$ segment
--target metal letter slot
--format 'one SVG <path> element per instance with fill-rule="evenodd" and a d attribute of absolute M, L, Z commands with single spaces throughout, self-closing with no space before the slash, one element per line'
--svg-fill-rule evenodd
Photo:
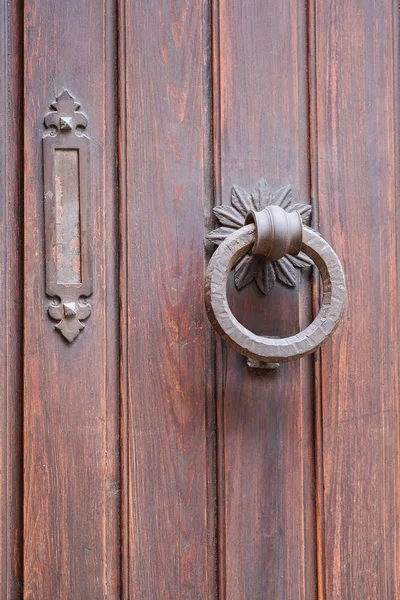
<path fill-rule="evenodd" d="M 55 326 L 69 343 L 74 341 L 84 327 L 82 321 L 88 318 L 91 312 L 91 307 L 86 298 L 92 294 L 92 225 L 91 204 L 89 196 L 89 182 L 90 140 L 85 131 L 87 124 L 87 117 L 78 110 L 81 106 L 68 91 L 64 90 L 51 106 L 52 110 L 45 115 L 44 124 L 48 130 L 43 137 L 44 185 L 46 272 L 46 294 L 52 298 L 48 311 L 51 318 L 57 321 Z"/>

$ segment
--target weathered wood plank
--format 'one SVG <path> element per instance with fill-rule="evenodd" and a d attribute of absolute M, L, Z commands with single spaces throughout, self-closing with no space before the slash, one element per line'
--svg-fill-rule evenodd
<path fill-rule="evenodd" d="M 328 346 L 323 349 L 321 367 L 323 508 L 321 524 L 324 535 L 324 587 L 326 600 L 375 598 L 393 600 L 400 598 L 399 557 L 400 532 L 399 527 L 400 500 L 399 495 L 399 398 L 398 275 L 397 252 L 398 224 L 396 217 L 399 201 L 396 183 L 398 171 L 397 87 L 398 73 L 398 3 L 387 0 L 353 1 L 323 0 L 316 5 L 316 61 L 319 219 L 321 232 L 331 243 L 343 260 L 348 286 L 348 305 L 345 320 Z"/>
<path fill-rule="evenodd" d="M 22 58 L 19 51 L 21 40 L 21 8 L 19 4 L 2 1 L 0 5 L 0 104 L 0 278 L 1 299 L 0 320 L 0 430 L 1 434 L 0 455 L 0 541 L 0 596 L 6 600 L 14 600 L 21 597 L 22 591 L 22 506 L 21 483 L 22 472 L 21 439 L 22 383 L 22 325 L 23 295 L 22 274 L 23 270 L 22 233 L 22 204 L 21 181 L 22 157 L 21 96 Z"/>
<path fill-rule="evenodd" d="M 61 599 L 117 597 L 119 584 L 117 503 L 118 499 L 118 335 L 116 270 L 115 149 L 116 117 L 114 103 L 115 76 L 112 71 L 116 35 L 112 1 L 66 2 L 59 0 L 34 0 L 24 3 L 24 101 L 24 201 L 25 205 L 24 366 L 24 595 L 26 599 L 57 598 Z M 44 275 L 44 238 L 41 140 L 44 115 L 55 96 L 66 87 L 80 100 L 88 119 L 91 143 L 90 200 L 93 204 L 93 228 L 94 280 L 93 311 L 83 334 L 70 345 L 62 338 L 47 315 Z"/>
<path fill-rule="evenodd" d="M 205 28 L 209 25 L 206 3 L 198 0 L 160 2 L 152 1 L 127 2 L 120 0 L 120 71 L 122 115 L 120 142 L 122 161 L 122 271 L 127 283 L 123 291 L 122 336 L 123 344 L 122 379 L 126 409 L 123 413 L 125 493 L 124 506 L 125 597 L 215 599 L 214 569 L 213 490 L 208 460 L 212 460 L 212 439 L 208 435 L 212 421 L 207 411 L 212 401 L 210 381 L 213 377 L 206 351 L 209 334 L 203 303 L 204 264 L 204 216 L 210 190 L 210 157 L 206 132 L 209 106 L 208 85 L 203 78 L 209 61 Z"/>
<path fill-rule="evenodd" d="M 272 598 L 315 598 L 315 543 L 313 493 L 313 417 L 312 360 L 306 359 L 280 366 L 279 371 L 259 377 L 247 370 L 243 357 L 224 347 L 219 354 L 217 377 L 219 393 L 219 465 L 221 597 L 230 600 Z M 219 168 L 219 202 L 229 203 L 231 185 L 238 184 L 248 190 L 261 175 L 277 187 L 291 182 L 299 202 L 309 202 L 310 195 L 307 54 L 307 2 L 295 0 L 280 4 L 258 0 L 234 3 L 220 0 L 216 15 L 215 44 L 219 44 L 219 72 L 216 77 L 216 90 L 220 90 L 216 114 L 221 119 L 216 128 L 216 163 Z M 294 333 L 311 318 L 310 283 L 305 275 L 300 289 L 289 289 L 277 284 L 266 298 L 253 287 L 238 292 L 231 288 L 230 305 L 243 324 L 257 333 L 284 336 Z"/>

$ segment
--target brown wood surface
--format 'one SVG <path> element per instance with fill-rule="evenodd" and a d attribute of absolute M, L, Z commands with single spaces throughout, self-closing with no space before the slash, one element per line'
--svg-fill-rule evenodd
<path fill-rule="evenodd" d="M 399 6 L 394 0 L 245 0 L 86 0 L 3 0 L 0 4 L 0 282 L 2 297 L 0 316 L 0 597 L 5 600 L 135 599 L 152 600 L 400 600 L 399 394 L 398 201 L 399 170 L 398 133 Z M 247 368 L 244 358 L 215 339 L 204 310 L 204 267 L 214 247 L 203 238 L 215 225 L 211 207 L 229 203 L 233 183 L 248 190 L 262 176 L 275 188 L 290 183 L 298 202 L 313 202 L 314 222 L 342 260 L 349 290 L 345 319 L 321 353 L 261 375 Z M 91 156 L 89 201 L 93 202 L 93 308 L 84 330 L 71 345 L 63 339 L 48 316 L 45 282 L 42 139 L 43 118 L 56 95 L 66 87 L 80 102 L 88 120 Z M 244 326 L 259 334 L 290 336 L 304 328 L 317 310 L 317 288 L 304 270 L 295 289 L 276 284 L 266 297 L 253 284 L 238 292 L 231 279 L 228 302 Z"/>
<path fill-rule="evenodd" d="M 398 3 L 374 0 L 367 1 L 323 0 L 316 5 L 316 67 L 318 162 L 318 200 L 320 229 L 343 259 L 348 288 L 348 302 L 346 319 L 328 346 L 322 350 L 321 375 L 322 421 L 322 465 L 323 513 L 320 522 L 323 538 L 322 583 L 326 600 L 358 600 L 365 599 L 394 600 L 400 598 L 399 555 L 400 474 L 399 405 L 398 270 L 396 255 L 398 197 L 396 179 L 398 172 L 398 138 L 397 117 L 398 95 Z"/>
<path fill-rule="evenodd" d="M 113 69 L 115 29 L 113 3 L 109 1 L 67 2 L 60 0 L 34 0 L 24 3 L 24 204 L 25 266 L 24 281 L 24 598 L 31 600 L 79 598 L 83 600 L 118 597 L 119 550 L 117 505 L 118 495 L 118 346 L 116 308 L 115 161 L 116 120 L 114 98 L 116 79 Z M 93 204 L 94 250 L 94 278 L 93 315 L 87 322 L 85 332 L 71 345 L 63 339 L 46 314 L 49 299 L 45 295 L 44 268 L 44 236 L 41 140 L 44 128 L 43 118 L 55 96 L 67 87 L 81 102 L 88 119 L 92 143 L 90 197 Z"/>
<path fill-rule="evenodd" d="M 316 597 L 313 486 L 313 399 L 311 378 L 312 362 L 307 359 L 283 366 L 261 378 L 246 369 L 244 357 L 224 347 L 219 355 L 217 376 L 218 390 L 218 421 L 220 524 L 220 575 L 221 597 L 227 600 L 277 598 L 306 598 L 310 600 Z M 216 162 L 220 165 L 217 202 L 227 204 L 233 183 L 248 189 L 262 175 L 275 186 L 291 183 L 299 202 L 310 202 L 310 185 L 308 146 L 307 3 L 296 0 L 279 4 L 257 0 L 233 3 L 220 0 L 215 6 L 215 43 L 220 43 L 215 84 L 219 93 L 216 123 Z M 266 299 L 254 287 L 237 293 L 232 286 L 231 303 L 233 312 L 246 327 L 259 334 L 286 336 L 296 333 L 311 317 L 307 283 L 295 291 L 276 284 Z"/>
<path fill-rule="evenodd" d="M 214 556 L 215 536 L 213 521 L 215 486 L 209 486 L 213 440 L 208 434 L 209 414 L 213 409 L 209 378 L 212 374 L 206 346 L 209 336 L 203 300 L 204 272 L 204 223 L 205 203 L 210 201 L 210 144 L 206 135 L 210 111 L 208 58 L 210 19 L 206 5 L 201 0 L 133 2 L 119 2 L 121 126 L 121 198 L 123 293 L 122 341 L 124 345 L 121 365 L 125 407 L 123 417 L 124 492 L 125 496 L 123 534 L 125 553 L 124 572 L 125 598 L 202 600 L 216 597 Z"/>
<path fill-rule="evenodd" d="M 21 420 L 22 403 L 22 335 L 23 289 L 22 283 L 23 255 L 21 251 L 22 227 L 22 188 L 21 184 L 22 154 L 22 126 L 21 63 L 18 59 L 21 41 L 20 26 L 21 12 L 19 3 L 0 2 L 0 198 L 0 288 L 1 292 L 0 327 L 0 538 L 0 597 L 4 600 L 14 600 L 22 596 L 22 511 L 21 485 L 22 471 Z"/>

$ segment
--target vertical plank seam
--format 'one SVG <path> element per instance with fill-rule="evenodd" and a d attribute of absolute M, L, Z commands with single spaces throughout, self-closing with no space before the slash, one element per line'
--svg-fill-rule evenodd
<path fill-rule="evenodd" d="M 17 530 L 14 551 L 18 556 L 18 566 L 14 565 L 12 573 L 13 579 L 9 591 L 10 600 L 12 593 L 18 592 L 22 596 L 24 585 L 24 555 L 23 551 L 24 527 L 24 501 L 25 495 L 23 435 L 24 427 L 23 417 L 24 413 L 24 369 L 25 341 L 23 323 L 25 312 L 25 296 L 24 292 L 25 286 L 24 268 L 25 258 L 24 220 L 24 176 L 19 177 L 18 185 L 15 192 L 18 196 L 19 255 L 18 272 L 21 279 L 20 310 L 22 315 L 19 320 L 18 341 L 19 354 L 17 367 L 19 376 L 18 430 L 15 434 L 14 444 L 20 443 L 19 458 L 18 491 L 19 501 L 17 522 L 15 526 Z M 14 3 L 10 0 L 8 6 L 12 5 L 15 11 L 18 28 L 20 54 L 18 58 L 18 74 L 22 75 L 17 83 L 17 92 L 18 104 L 15 108 L 17 116 L 18 132 L 18 155 L 16 159 L 16 166 L 22 174 L 24 170 L 25 143 L 24 138 L 24 119 L 19 116 L 24 113 L 24 27 L 24 0 L 18 0 Z M 15 422 L 13 426 L 17 427 L 17 420 L 15 416 Z M 15 406 L 15 396 L 11 399 Z M 9 566 L 7 571 L 12 572 Z M 10 20 L 15 18 L 10 15 Z M 16 477 L 12 477 L 13 483 Z"/>
<path fill-rule="evenodd" d="M 106 0 L 104 7 L 104 66 L 105 78 L 103 103 L 104 109 L 104 139 L 112 140 L 110 146 L 106 145 L 103 158 L 104 172 L 104 183 L 106 183 L 108 173 L 112 178 L 112 204 L 108 212 L 107 197 L 103 197 L 103 201 L 105 220 L 103 225 L 107 231 L 108 226 L 112 227 L 113 252 L 109 252 L 106 243 L 104 246 L 106 270 L 104 274 L 106 286 L 108 273 L 113 272 L 112 289 L 105 292 L 104 330 L 106 334 L 105 354 L 106 366 L 106 422 L 106 478 L 105 483 L 106 497 L 105 548 L 107 560 L 107 598 L 111 599 L 116 592 L 120 595 L 121 581 L 121 538 L 120 507 L 116 508 L 117 502 L 121 503 L 120 452 L 115 453 L 120 437 L 119 425 L 120 421 L 119 366 L 119 354 L 120 332 L 118 323 L 119 313 L 118 299 L 119 289 L 118 258 L 119 253 L 118 242 L 118 161 L 112 159 L 118 147 L 117 115 L 118 107 L 118 96 L 115 92 L 118 74 L 115 63 L 118 55 L 117 40 L 118 31 L 117 22 L 117 3 L 112 0 Z M 109 475 L 112 474 L 112 486 L 116 485 L 113 478 L 117 478 L 119 497 L 110 509 L 109 486 Z M 116 324 L 110 336 L 112 343 L 108 343 L 108 330 L 107 325 L 110 300 L 112 304 L 112 311 L 116 316 Z M 110 427 L 109 411 L 114 413 L 112 427 Z M 113 534 L 117 535 L 109 540 L 107 536 Z"/>
<path fill-rule="evenodd" d="M 392 20 L 393 34 L 392 32 L 393 42 L 393 80 L 394 96 L 393 101 L 394 123 L 393 131 L 394 157 L 395 164 L 394 169 L 395 220 L 396 234 L 395 257 L 397 269 L 397 301 L 399 298 L 399 294 L 400 266 L 399 262 L 400 248 L 400 221 L 399 217 L 400 203 L 400 147 L 399 134 L 400 114 L 399 109 L 400 105 L 399 100 L 400 85 L 399 87 L 400 49 L 399 37 L 400 33 L 400 0 L 393 0 L 392 5 L 393 16 Z M 400 306 L 398 302 L 398 323 L 400 320 Z M 400 424 L 398 424 L 398 438 L 400 438 Z M 398 558 L 396 555 L 394 565 L 398 564 Z M 398 378 L 400 374 L 400 364 L 398 364 Z M 394 585 L 395 589 L 399 586 L 397 580 Z M 398 543 L 395 547 L 395 551 L 398 551 Z M 396 590 L 396 598 L 398 596 Z"/>
<path fill-rule="evenodd" d="M 315 487 L 315 478 L 314 457 L 315 451 L 314 434 L 314 426 L 310 424 L 308 420 L 314 420 L 315 412 L 314 406 L 313 373 L 313 357 L 301 361 L 299 365 L 299 390 L 301 390 L 301 423 L 302 501 L 303 510 L 302 531 L 304 548 L 303 552 L 302 577 L 303 593 L 306 598 L 315 598 L 317 585 L 316 560 L 316 531 L 314 519 L 315 509 L 313 502 Z M 310 22 L 310 15 L 309 0 L 299 0 L 297 7 L 297 28 L 298 32 L 297 45 L 297 56 L 305 58 L 298 66 L 297 77 L 299 93 L 297 106 L 301 107 L 304 98 L 304 106 L 303 115 L 305 123 L 304 142 L 306 149 L 306 158 L 300 157 L 301 162 L 306 161 L 306 167 L 308 171 L 308 195 L 310 203 L 313 204 L 312 199 L 313 174 L 312 163 L 313 143 L 312 118 L 312 95 L 310 65 L 312 37 L 309 30 Z M 313 302 L 313 287 L 308 282 L 304 300 L 299 296 L 298 303 L 298 324 L 302 329 L 308 321 L 310 311 L 314 319 L 315 314 Z M 306 451 L 310 444 L 310 452 Z"/>
<path fill-rule="evenodd" d="M 108 436 L 107 417 L 103 426 L 104 463 L 103 484 L 103 517 L 102 521 L 103 535 L 104 561 L 104 570 L 103 577 L 105 598 L 108 598 L 109 582 L 108 576 L 109 572 L 107 535 L 108 515 L 107 495 L 108 457 Z M 103 346 L 103 352 L 102 359 L 104 367 L 103 388 L 103 395 L 106 413 L 107 415 L 107 388 L 108 380 L 107 373 L 108 365 L 107 354 L 108 340 L 107 317 L 107 303 L 106 286 L 107 264 L 104 242 L 101 249 L 103 261 L 105 268 L 101 271 L 104 294 L 105 309 L 103 313 L 103 328 L 105 340 Z M 103 82 L 102 115 L 103 133 L 104 139 L 107 139 L 106 131 L 107 127 L 107 96 L 106 92 L 107 84 L 107 69 L 106 64 L 107 56 L 106 47 L 107 49 L 106 24 L 107 0 L 103 0 L 102 21 L 102 32 L 103 54 L 102 70 Z M 100 224 L 105 232 L 106 218 L 104 191 L 106 188 L 106 160 L 107 148 L 103 147 L 101 155 L 102 165 L 101 164 L 102 182 L 101 206 L 102 224 Z"/>
<path fill-rule="evenodd" d="M 1 513 L 2 517 L 1 530 L 2 549 L 1 554 L 1 571 L 0 576 L 1 580 L 2 596 L 8 597 L 7 587 L 8 555 L 8 542 L 7 538 L 8 524 L 7 512 L 8 504 L 8 493 L 4 494 L 8 487 L 7 483 L 8 475 L 7 463 L 8 437 L 7 417 L 8 385 L 7 369 L 8 355 L 7 333 L 2 339 L 1 350 L 2 399 L 1 414 L 2 418 L 1 429 L 3 439 L 1 462 L 2 469 L 1 486 Z M 1 306 L 1 324 L 7 332 L 8 281 L 6 266 L 8 262 L 8 257 L 6 239 L 8 218 L 7 211 L 7 197 L 8 187 L 6 182 L 7 162 L 7 154 L 5 149 L 7 137 L 7 98 L 6 85 L 2 85 L 1 94 L 1 113 L 0 122 L 5 133 L 1 141 L 0 168 L 0 182 L 3 195 L 1 206 L 1 218 L 0 227 L 1 237 L 2 259 L 0 266 L 2 273 L 1 279 L 5 285 L 5 300 Z M 0 20 L 2 27 L 1 43 L 2 47 L 2 58 L 0 70 L 6 80 L 7 69 L 8 39 L 7 14 L 7 0 L 3 0 L 0 9 Z"/>
<path fill-rule="evenodd" d="M 118 262 L 118 182 L 117 161 L 112 159 L 117 148 L 117 105 L 118 97 L 115 93 L 116 74 L 115 61 L 117 54 L 117 3 L 112 0 L 104 0 L 103 10 L 104 16 L 103 30 L 104 52 L 103 119 L 105 140 L 110 140 L 110 144 L 105 144 L 103 156 L 103 190 L 107 189 L 107 181 L 109 176 L 112 183 L 109 185 L 110 203 L 107 203 L 107 196 L 102 195 L 103 219 L 103 231 L 107 232 L 111 228 L 110 237 L 113 245 L 103 243 L 103 261 L 105 268 L 103 272 L 104 298 L 105 305 L 103 329 L 105 333 L 104 358 L 105 372 L 104 386 L 105 410 L 105 462 L 104 497 L 105 507 L 104 534 L 106 598 L 111 598 L 120 593 L 121 579 L 121 546 L 120 507 L 116 508 L 117 503 L 121 501 L 120 490 L 120 454 L 115 452 L 120 436 L 119 427 L 120 413 L 119 390 L 119 341 L 120 333 L 118 323 L 118 297 L 119 289 Z M 117 502 L 111 502 L 110 493 L 110 484 L 113 488 L 117 483 L 119 495 Z M 110 329 L 106 323 L 114 323 L 114 315 L 116 315 L 116 324 Z M 113 283 L 107 289 L 107 279 Z M 115 274 L 110 279 L 110 273 Z"/>
<path fill-rule="evenodd" d="M 22 591 L 21 596 L 24 594 L 26 582 L 26 554 L 25 550 L 26 528 L 25 494 L 26 490 L 25 474 L 26 460 L 25 417 L 25 395 L 27 362 L 26 359 L 26 329 L 25 325 L 26 317 L 26 278 L 25 255 L 23 258 L 22 283 L 23 289 L 22 324 L 22 390 L 21 397 L 22 405 L 21 409 L 22 417 L 22 422 L 21 451 L 23 476 L 21 482 L 21 488 L 22 500 L 21 504 L 22 512 L 22 530 L 21 583 Z M 27 44 L 25 26 L 26 9 L 25 0 L 21 0 L 21 40 L 22 50 L 21 91 L 22 95 L 21 100 L 21 111 L 22 117 L 21 121 L 22 165 L 24 167 L 25 155 L 26 148 L 25 144 L 26 98 L 25 92 L 26 88 L 27 69 L 26 58 L 26 46 Z M 21 182 L 22 212 L 22 252 L 25 253 L 26 235 L 26 214 L 27 210 L 25 200 L 25 194 L 27 175 L 26 171 L 23 167 Z"/>
<path fill-rule="evenodd" d="M 217 535 L 217 563 L 218 573 L 217 596 L 218 600 L 225 600 L 226 596 L 226 528 L 225 505 L 225 453 L 224 434 L 225 426 L 223 376 L 224 372 L 223 348 L 219 339 L 214 335 L 215 345 L 215 380 L 217 417 L 216 448 L 217 463 L 216 468 Z M 220 49 L 220 0 L 212 0 L 212 69 L 213 73 L 212 82 L 212 99 L 213 107 L 212 130 L 213 139 L 214 205 L 222 204 L 221 162 L 222 158 L 221 143 L 221 72 Z"/>
<path fill-rule="evenodd" d="M 208 579 L 207 594 L 210 600 L 216 600 L 218 596 L 218 520 L 217 497 L 217 407 L 216 384 L 216 352 L 214 331 L 209 325 L 204 312 L 206 323 L 205 346 L 205 415 L 206 437 L 206 480 L 207 514 L 206 522 L 207 528 L 207 571 Z M 204 236 L 208 233 L 210 221 L 214 218 L 212 209 L 215 203 L 214 176 L 213 127 L 214 122 L 213 105 L 214 96 L 213 83 L 213 25 L 212 20 L 213 0 L 203 0 L 202 11 L 203 36 L 202 41 L 203 65 L 202 73 L 203 89 L 203 111 L 205 124 L 203 142 L 203 184 L 205 203 L 204 209 L 206 224 Z M 206 245 L 204 256 L 204 273 L 208 256 L 208 250 Z"/>
<path fill-rule="evenodd" d="M 323 437 L 322 377 L 321 353 L 318 349 L 314 356 L 314 442 L 315 504 L 316 562 L 317 571 L 316 575 L 317 593 L 318 600 L 323 600 L 326 596 L 324 572 L 324 516 Z M 318 138 L 317 115 L 317 97 L 318 93 L 317 84 L 317 9 L 316 0 L 309 0 L 308 5 L 308 66 L 309 108 L 310 115 L 309 122 L 310 184 L 313 221 L 313 226 L 318 229 L 319 221 L 318 190 Z M 313 290 L 313 317 L 317 314 L 319 307 L 319 300 L 320 286 L 318 273 L 314 273 Z"/>
<path fill-rule="evenodd" d="M 118 0 L 117 8 L 118 28 L 117 26 L 118 63 L 117 67 L 118 73 L 117 79 L 118 97 L 118 192 L 119 218 L 119 264 L 120 332 L 120 426 L 121 494 L 121 600 L 129 600 L 129 558 L 130 554 L 129 535 L 129 481 L 128 406 L 127 402 L 128 392 L 128 329 L 127 300 L 128 280 L 127 255 L 128 234 L 127 229 L 127 155 L 126 104 L 127 100 L 126 79 L 126 25 L 125 0 Z"/>

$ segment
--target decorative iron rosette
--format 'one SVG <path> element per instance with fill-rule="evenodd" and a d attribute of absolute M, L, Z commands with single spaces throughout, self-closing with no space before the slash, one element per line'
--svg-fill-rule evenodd
<path fill-rule="evenodd" d="M 273 191 L 265 178 L 260 178 L 249 193 L 235 184 L 231 189 L 231 205 L 221 205 L 214 208 L 214 213 L 222 226 L 208 233 L 207 239 L 218 245 L 230 234 L 244 225 L 246 215 L 251 210 L 260 211 L 269 205 L 278 205 L 288 212 L 298 211 L 304 224 L 309 218 L 313 208 L 307 204 L 293 202 L 293 194 L 291 184 Z M 263 294 L 267 295 L 277 280 L 288 287 L 295 287 L 297 283 L 296 268 L 302 269 L 313 265 L 312 261 L 301 251 L 297 256 L 287 255 L 276 261 L 267 260 L 264 256 L 247 254 L 236 263 L 234 279 L 237 289 L 241 289 L 248 284 L 255 280 L 258 287 Z"/>

